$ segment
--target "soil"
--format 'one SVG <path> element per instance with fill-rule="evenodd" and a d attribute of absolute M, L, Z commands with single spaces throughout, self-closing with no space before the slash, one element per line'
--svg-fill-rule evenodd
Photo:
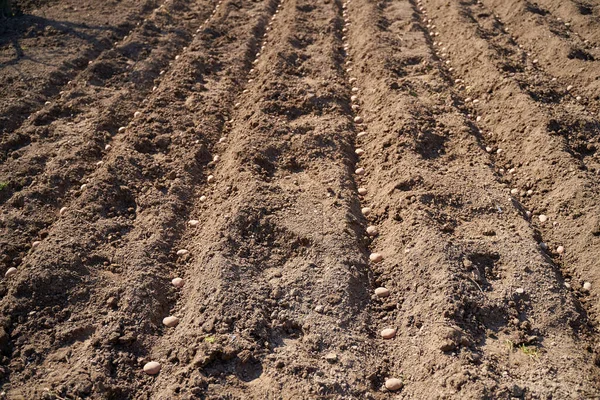
<path fill-rule="evenodd" d="M 0 272 L 12 271 L 0 280 L 0 399 L 600 399 L 600 142 L 600 6 L 584 0 L 465 0 L 349 0 L 114 0 L 17 1 L 19 16 L 0 19 Z M 142 368 L 150 361 L 160 362 L 160 373 L 148 376 Z M 167 315 L 180 319 L 175 327 L 162 324 Z M 396 329 L 394 338 L 382 339 L 381 330 Z M 377 287 L 390 289 L 387 298 L 374 294 Z M 402 384 L 390 389 L 389 378 L 398 378 Z M 171 283 L 177 276 L 184 280 L 181 289 Z"/>

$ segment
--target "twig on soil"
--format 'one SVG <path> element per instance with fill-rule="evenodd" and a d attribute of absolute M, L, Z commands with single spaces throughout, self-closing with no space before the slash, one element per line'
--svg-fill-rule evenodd
<path fill-rule="evenodd" d="M 484 293 L 484 292 L 478 283 L 471 278 L 467 276 L 467 277 L 470 281 L 474 283 L 481 292 L 483 295 Z"/>

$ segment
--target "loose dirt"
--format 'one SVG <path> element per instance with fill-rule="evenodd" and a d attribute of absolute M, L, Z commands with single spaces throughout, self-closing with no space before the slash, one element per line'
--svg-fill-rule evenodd
<path fill-rule="evenodd" d="M 451 2 L 438 0 L 204 0 L 17 1 L 22 14 L 0 20 L 0 273 L 0 326 L 0 399 L 587 399 L 600 397 L 600 206 L 600 8 L 596 3 L 576 0 L 491 0 Z"/>

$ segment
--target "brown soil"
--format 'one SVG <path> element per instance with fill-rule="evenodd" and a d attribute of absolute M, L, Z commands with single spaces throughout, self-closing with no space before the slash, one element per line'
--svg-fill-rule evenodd
<path fill-rule="evenodd" d="M 221 0 L 108 0 L 20 1 L 21 16 L 0 20 L 0 273 L 16 267 L 16 274 L 0 279 L 0 399 L 577 399 L 600 398 L 600 152 L 600 8 L 595 2 L 579 0 L 491 0 L 450 2 L 439 0 Z M 162 364 L 159 375 L 146 375 L 142 367 L 151 360 Z M 177 327 L 166 327 L 161 320 L 170 314 L 180 318 Z M 385 388 L 389 377 L 403 381 L 398 391 Z M 397 328 L 394 339 L 381 339 L 384 328 Z M 391 290 L 388 298 L 374 295 L 380 285 Z M 183 289 L 170 284 L 175 276 L 185 279 Z M 370 253 L 381 253 L 382 262 L 370 262 Z M 376 226 L 378 235 L 368 236 L 366 226 Z"/>

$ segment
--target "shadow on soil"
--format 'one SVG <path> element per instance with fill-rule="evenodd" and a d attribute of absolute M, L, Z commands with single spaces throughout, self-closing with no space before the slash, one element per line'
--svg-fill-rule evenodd
<path fill-rule="evenodd" d="M 10 60 L 0 64 L 0 69 L 18 64 L 21 60 L 26 59 L 35 62 L 44 63 L 35 59 L 27 54 L 27 50 L 21 44 L 22 38 L 44 38 L 53 42 L 53 38 L 65 36 L 85 41 L 95 48 L 105 47 L 106 43 L 103 44 L 98 38 L 99 33 L 107 31 L 112 31 L 116 34 L 125 28 L 120 28 L 112 26 L 89 25 L 84 23 L 75 23 L 67 21 L 58 21 L 38 16 L 26 15 L 10 18 L 4 18 L 0 17 L 0 50 L 10 47 L 14 48 L 14 57 Z"/>

